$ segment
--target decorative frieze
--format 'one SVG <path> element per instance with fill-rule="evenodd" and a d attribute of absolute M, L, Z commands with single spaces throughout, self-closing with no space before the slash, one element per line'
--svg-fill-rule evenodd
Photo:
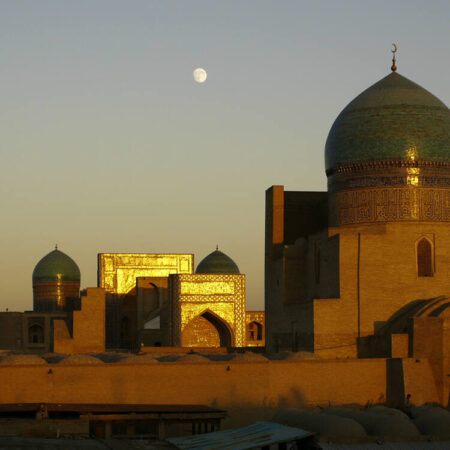
<path fill-rule="evenodd" d="M 436 189 L 412 187 L 392 188 L 362 189 L 331 193 L 330 212 L 331 225 L 335 226 L 359 223 L 390 222 L 395 221 L 450 221 L 450 189 Z"/>
<path fill-rule="evenodd" d="M 407 161 L 399 160 L 397 161 L 381 160 L 379 161 L 358 162 L 340 166 L 327 172 L 328 180 L 328 191 L 331 193 L 335 192 L 355 189 L 385 187 L 394 187 L 411 186 L 437 188 L 450 188 L 450 162 L 439 162 L 421 161 L 411 160 Z"/>
<path fill-rule="evenodd" d="M 401 221 L 450 221 L 450 162 L 444 161 L 419 161 L 412 158 L 408 160 L 379 160 L 353 163 L 339 166 L 328 172 L 328 191 L 330 195 L 330 224 L 334 226 L 350 224 Z"/>

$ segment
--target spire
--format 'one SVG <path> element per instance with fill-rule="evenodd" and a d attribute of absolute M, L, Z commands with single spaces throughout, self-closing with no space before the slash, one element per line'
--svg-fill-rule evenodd
<path fill-rule="evenodd" d="M 394 72 L 397 70 L 396 61 L 395 55 L 397 51 L 397 46 L 394 42 L 393 45 L 393 50 L 391 50 L 392 54 L 393 54 L 391 70 Z"/>

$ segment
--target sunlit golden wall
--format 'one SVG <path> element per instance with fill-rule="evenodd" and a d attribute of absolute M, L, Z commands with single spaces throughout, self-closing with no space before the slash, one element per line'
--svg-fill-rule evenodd
<path fill-rule="evenodd" d="M 339 235 L 340 260 L 339 275 L 340 297 L 314 300 L 314 350 L 324 356 L 328 357 L 335 356 L 344 357 L 357 355 L 359 338 L 373 335 L 381 325 L 391 320 L 400 310 L 413 301 L 447 296 L 450 291 L 450 280 L 448 275 L 450 264 L 450 242 L 448 238 L 450 231 L 449 224 L 440 222 L 408 223 L 397 222 L 388 224 L 370 225 L 353 225 L 330 228 L 328 234 Z M 418 277 L 417 258 L 417 243 L 425 237 L 433 244 L 433 276 Z"/>
<path fill-rule="evenodd" d="M 231 332 L 231 345 L 237 347 L 245 347 L 245 275 L 225 275 L 195 274 L 189 275 L 179 274 L 170 277 L 171 300 L 172 304 L 173 345 L 178 346 L 182 345 L 184 332 L 192 331 L 199 327 L 190 326 L 186 328 L 192 321 L 206 313 L 219 320 L 219 325 L 224 325 Z M 212 332 L 210 340 L 206 343 L 202 338 L 202 346 L 217 346 L 217 337 Z M 191 336 L 183 339 L 187 342 L 192 340 Z"/>
<path fill-rule="evenodd" d="M 98 256 L 98 287 L 105 288 L 106 292 L 117 294 L 126 294 L 136 286 L 136 277 L 167 277 L 171 274 L 193 274 L 194 258 L 193 254 L 165 254 L 123 253 L 100 253 Z"/>
<path fill-rule="evenodd" d="M 191 320 L 185 327 L 182 334 L 182 347 L 221 347 L 220 333 L 213 324 L 202 316 L 200 315 Z"/>
<path fill-rule="evenodd" d="M 81 310 L 73 311 L 73 332 L 71 337 L 69 332 L 65 320 L 54 320 L 54 334 L 53 338 L 54 350 L 57 353 L 65 353 L 69 354 L 88 353 L 93 352 L 100 353 L 105 351 L 105 293 L 103 289 L 97 288 L 88 288 L 82 293 L 81 300 Z"/>
<path fill-rule="evenodd" d="M 373 359 L 347 359 L 251 362 L 213 361 L 194 364 L 172 362 L 152 364 L 105 364 L 63 365 L 59 364 L 0 366 L 0 403 L 95 403 L 138 404 L 203 404 L 227 410 L 233 422 L 227 422 L 229 426 L 242 426 L 259 420 L 267 407 L 268 421 L 278 408 L 321 405 L 338 405 L 352 403 L 364 404 L 388 401 L 393 386 L 399 390 L 403 388 L 403 377 L 389 378 L 389 363 L 383 358 Z M 418 362 L 415 358 L 402 360 L 402 365 L 408 364 L 408 377 L 422 381 L 407 388 L 416 404 L 439 401 L 428 359 L 422 359 Z"/>
<path fill-rule="evenodd" d="M 265 346 L 265 311 L 246 311 L 246 346 Z M 250 339 L 250 327 L 253 322 L 255 322 L 261 326 L 261 339 Z M 254 331 L 257 332 L 256 328 Z"/>

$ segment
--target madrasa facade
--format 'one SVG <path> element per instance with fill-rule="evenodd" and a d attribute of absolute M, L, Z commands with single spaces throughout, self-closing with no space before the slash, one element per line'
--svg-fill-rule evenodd
<path fill-rule="evenodd" d="M 101 352 L 107 350 L 139 351 L 144 347 L 229 348 L 264 347 L 264 311 L 246 311 L 245 277 L 231 258 L 217 248 L 200 262 L 194 273 L 194 254 L 108 253 L 98 253 L 98 287 L 80 291 L 81 274 L 75 260 L 57 248 L 43 257 L 35 266 L 32 277 L 33 293 L 33 310 L 24 312 L 0 312 L 0 350 L 19 350 L 37 353 L 59 352 L 66 353 Z"/>
<path fill-rule="evenodd" d="M 410 357 L 427 356 L 450 365 L 450 112 L 445 104 L 425 89 L 396 72 L 395 61 L 391 73 L 361 93 L 344 108 L 331 127 L 325 146 L 325 171 L 328 183 L 327 192 L 285 191 L 283 186 L 273 186 L 266 191 L 265 273 L 266 348 L 271 351 L 292 350 L 307 350 L 327 358 L 384 357 Z"/>
<path fill-rule="evenodd" d="M 133 348 L 133 342 L 142 346 L 165 347 L 264 347 L 264 311 L 246 311 L 245 278 L 234 261 L 217 248 L 200 262 L 194 272 L 194 254 L 142 254 L 102 253 L 98 254 L 98 287 L 105 289 L 107 318 L 106 329 L 106 340 L 108 348 Z"/>

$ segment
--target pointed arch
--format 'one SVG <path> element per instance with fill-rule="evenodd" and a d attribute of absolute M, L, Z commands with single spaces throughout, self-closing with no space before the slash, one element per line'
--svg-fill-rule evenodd
<path fill-rule="evenodd" d="M 190 321 L 184 328 L 182 334 L 182 346 L 195 346 L 206 347 L 210 346 L 215 347 L 231 347 L 233 342 L 232 331 L 226 321 L 212 311 L 207 309 Z"/>
<path fill-rule="evenodd" d="M 159 289 L 157 285 L 153 283 L 149 283 L 144 289 L 144 293 L 143 316 L 143 323 L 147 323 L 155 318 L 161 314 L 162 303 L 162 299 L 160 297 L 160 293 Z"/>
<path fill-rule="evenodd" d="M 418 277 L 433 277 L 433 246 L 429 239 L 423 237 L 418 241 L 417 246 L 417 271 Z"/>
<path fill-rule="evenodd" d="M 424 306 L 413 316 L 418 317 L 422 316 L 427 317 L 437 317 L 446 315 L 450 312 L 446 310 L 450 308 L 450 298 L 441 296 L 430 300 L 426 300 Z"/>

